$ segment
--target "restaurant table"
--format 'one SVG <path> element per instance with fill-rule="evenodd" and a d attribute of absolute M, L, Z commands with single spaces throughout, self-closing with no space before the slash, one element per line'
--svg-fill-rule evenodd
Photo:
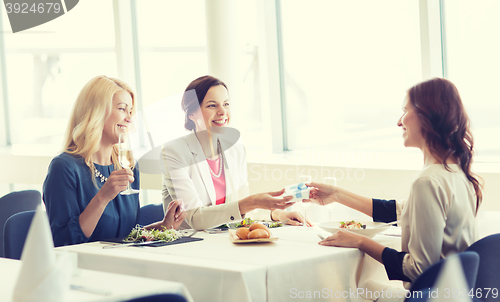
<path fill-rule="evenodd" d="M 368 283 L 365 276 L 376 279 L 378 283 L 389 283 L 383 265 L 356 249 L 321 246 L 317 244 L 320 240 L 316 233 L 321 231 L 317 228 L 294 227 L 271 228 L 274 237 L 279 237 L 277 241 L 269 243 L 232 244 L 227 233 L 217 234 L 198 232 L 195 236 L 205 240 L 160 247 L 126 247 L 110 249 L 102 249 L 107 243 L 97 242 L 61 247 L 57 249 L 77 252 L 79 267 L 88 269 L 181 282 L 186 286 L 195 301 L 256 301 L 260 302 L 267 301 L 364 301 L 361 296 L 352 294 L 360 284 Z M 382 244 L 400 249 L 400 237 L 377 235 L 374 239 Z"/>
<path fill-rule="evenodd" d="M 184 297 L 189 301 L 193 300 L 186 288 L 182 283 L 138 277 L 83 269 L 78 269 L 77 273 L 72 276 L 70 283 L 72 287 L 77 288 L 69 290 L 64 300 L 74 302 L 83 301 L 87 302 L 122 301 L 149 295 L 171 293 L 180 295 Z M 0 301 L 5 302 L 13 301 L 13 294 L 18 275 L 23 261 L 4 258 L 0 258 Z"/>

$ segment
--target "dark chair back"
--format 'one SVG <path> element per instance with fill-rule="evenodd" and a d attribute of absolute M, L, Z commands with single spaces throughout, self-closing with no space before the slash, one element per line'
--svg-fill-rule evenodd
<path fill-rule="evenodd" d="M 137 298 L 125 301 L 126 302 L 187 302 L 187 301 L 184 297 L 177 294 L 157 294 L 159 295 L 154 295 Z"/>
<path fill-rule="evenodd" d="M 413 282 L 410 291 L 421 291 L 425 289 L 428 289 L 433 287 L 436 281 L 438 275 L 446 259 L 442 259 L 429 267 Z M 469 286 L 469 290 L 475 286 L 479 263 L 479 257 L 478 253 L 466 251 L 458 254 L 461 263 L 464 271 L 466 280 Z"/>
<path fill-rule="evenodd" d="M 4 240 L 3 235 L 3 230 L 5 223 L 9 217 L 19 212 L 35 210 L 38 205 L 41 204 L 41 195 L 39 191 L 35 190 L 26 190 L 24 191 L 12 192 L 0 198 L 0 257 L 4 257 L 4 249 L 3 244 Z"/>
<path fill-rule="evenodd" d="M 140 208 L 139 217 L 139 221 L 137 222 L 141 225 L 149 225 L 149 224 L 163 220 L 164 217 L 163 204 L 149 204 Z"/>
<path fill-rule="evenodd" d="M 475 285 L 475 293 L 481 291 L 481 294 L 477 295 L 477 298 L 485 302 L 496 301 L 500 300 L 500 276 L 500 258 L 499 254 L 500 250 L 500 234 L 493 234 L 479 240 L 470 246 L 466 251 L 473 251 L 479 254 L 480 260 L 477 279 Z M 487 296 L 487 288 L 496 289 L 497 291 L 495 295 L 490 291 Z M 496 296 L 494 299 L 493 296 Z"/>
<path fill-rule="evenodd" d="M 5 224 L 4 231 L 4 239 L 5 257 L 13 259 L 20 259 L 26 238 L 33 218 L 36 211 L 28 211 L 24 212 L 18 213 L 10 217 Z"/>

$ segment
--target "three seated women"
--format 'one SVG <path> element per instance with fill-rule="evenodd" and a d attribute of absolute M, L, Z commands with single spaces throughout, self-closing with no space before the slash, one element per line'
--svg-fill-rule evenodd
<path fill-rule="evenodd" d="M 419 148 L 423 156 L 423 169 L 413 184 L 406 203 L 364 197 L 341 188 L 313 182 L 306 185 L 313 187 L 309 201 L 322 205 L 338 202 L 372 216 L 375 221 L 401 220 L 402 232 L 402 252 L 390 249 L 369 238 L 346 231 L 340 231 L 318 243 L 327 246 L 356 247 L 384 264 L 389 278 L 411 282 L 433 263 L 453 253 L 462 252 L 477 239 L 476 216 L 482 197 L 480 178 L 470 172 L 474 146 L 468 118 L 456 87 L 448 80 L 436 78 L 418 84 L 408 90 L 403 106 L 403 115 L 396 124 L 402 129 L 404 146 Z M 43 198 L 46 205 L 55 245 L 59 246 L 126 236 L 138 222 L 139 195 L 119 195 L 130 182 L 135 189 L 140 188 L 138 164 L 132 169 L 119 169 L 116 147 L 120 134 L 127 131 L 136 107 L 135 96 L 129 86 L 120 80 L 99 76 L 89 81 L 79 94 L 71 116 L 62 153 L 52 160 L 43 188 Z M 192 133 L 164 145 L 161 154 L 163 188 L 162 192 L 165 214 L 163 220 L 150 224 L 145 228 L 190 228 L 201 230 L 240 220 L 247 216 L 255 219 L 285 221 L 292 225 L 309 224 L 300 213 L 288 211 L 290 197 L 282 197 L 283 190 L 279 191 L 249 195 L 247 176 L 245 148 L 238 139 L 231 135 L 228 126 L 231 118 L 229 93 L 225 83 L 209 75 L 193 80 L 187 87 L 182 100 L 182 107 L 185 113 L 185 128 Z M 183 200 L 185 211 L 179 200 Z"/>

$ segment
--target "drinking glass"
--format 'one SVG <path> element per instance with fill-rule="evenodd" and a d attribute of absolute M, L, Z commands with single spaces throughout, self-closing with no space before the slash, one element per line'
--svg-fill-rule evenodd
<path fill-rule="evenodd" d="M 328 219 L 329 221 L 333 221 L 334 207 L 334 203 L 331 203 L 325 206 L 327 210 L 328 214 Z M 324 177 L 323 182 L 325 184 L 330 185 L 336 187 L 337 185 L 337 179 L 334 177 Z"/>
<path fill-rule="evenodd" d="M 309 183 L 312 181 L 312 177 L 309 175 L 300 175 L 299 178 L 299 183 Z M 307 208 L 309 207 L 310 203 L 308 202 L 303 202 L 301 203 L 304 208 L 304 220 L 306 220 L 306 216 Z M 307 225 L 307 222 L 305 222 L 304 225 L 305 227 L 309 227 Z M 308 196 L 307 198 L 309 198 Z"/>
<path fill-rule="evenodd" d="M 134 161 L 129 132 L 124 133 L 120 134 L 118 146 L 118 152 L 119 162 L 122 168 L 127 168 L 131 169 Z M 130 187 L 130 183 L 128 183 L 126 190 L 119 193 L 122 195 L 126 195 L 135 194 L 139 193 L 139 190 L 134 189 Z"/>

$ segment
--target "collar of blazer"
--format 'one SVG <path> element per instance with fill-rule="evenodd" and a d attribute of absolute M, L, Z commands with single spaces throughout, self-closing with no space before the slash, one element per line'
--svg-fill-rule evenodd
<path fill-rule="evenodd" d="M 216 205 L 216 198 L 215 189 L 209 169 L 210 169 L 205 157 L 203 150 L 195 134 L 193 133 L 186 137 L 186 141 L 191 152 L 204 184 L 210 199 L 212 205 Z M 233 199 L 238 197 L 231 194 L 234 190 L 232 177 L 230 171 L 235 169 L 235 159 L 231 152 L 228 151 L 227 146 L 223 139 L 220 139 L 221 147 L 223 151 L 225 181 L 226 183 L 226 203 L 234 201 Z"/>

